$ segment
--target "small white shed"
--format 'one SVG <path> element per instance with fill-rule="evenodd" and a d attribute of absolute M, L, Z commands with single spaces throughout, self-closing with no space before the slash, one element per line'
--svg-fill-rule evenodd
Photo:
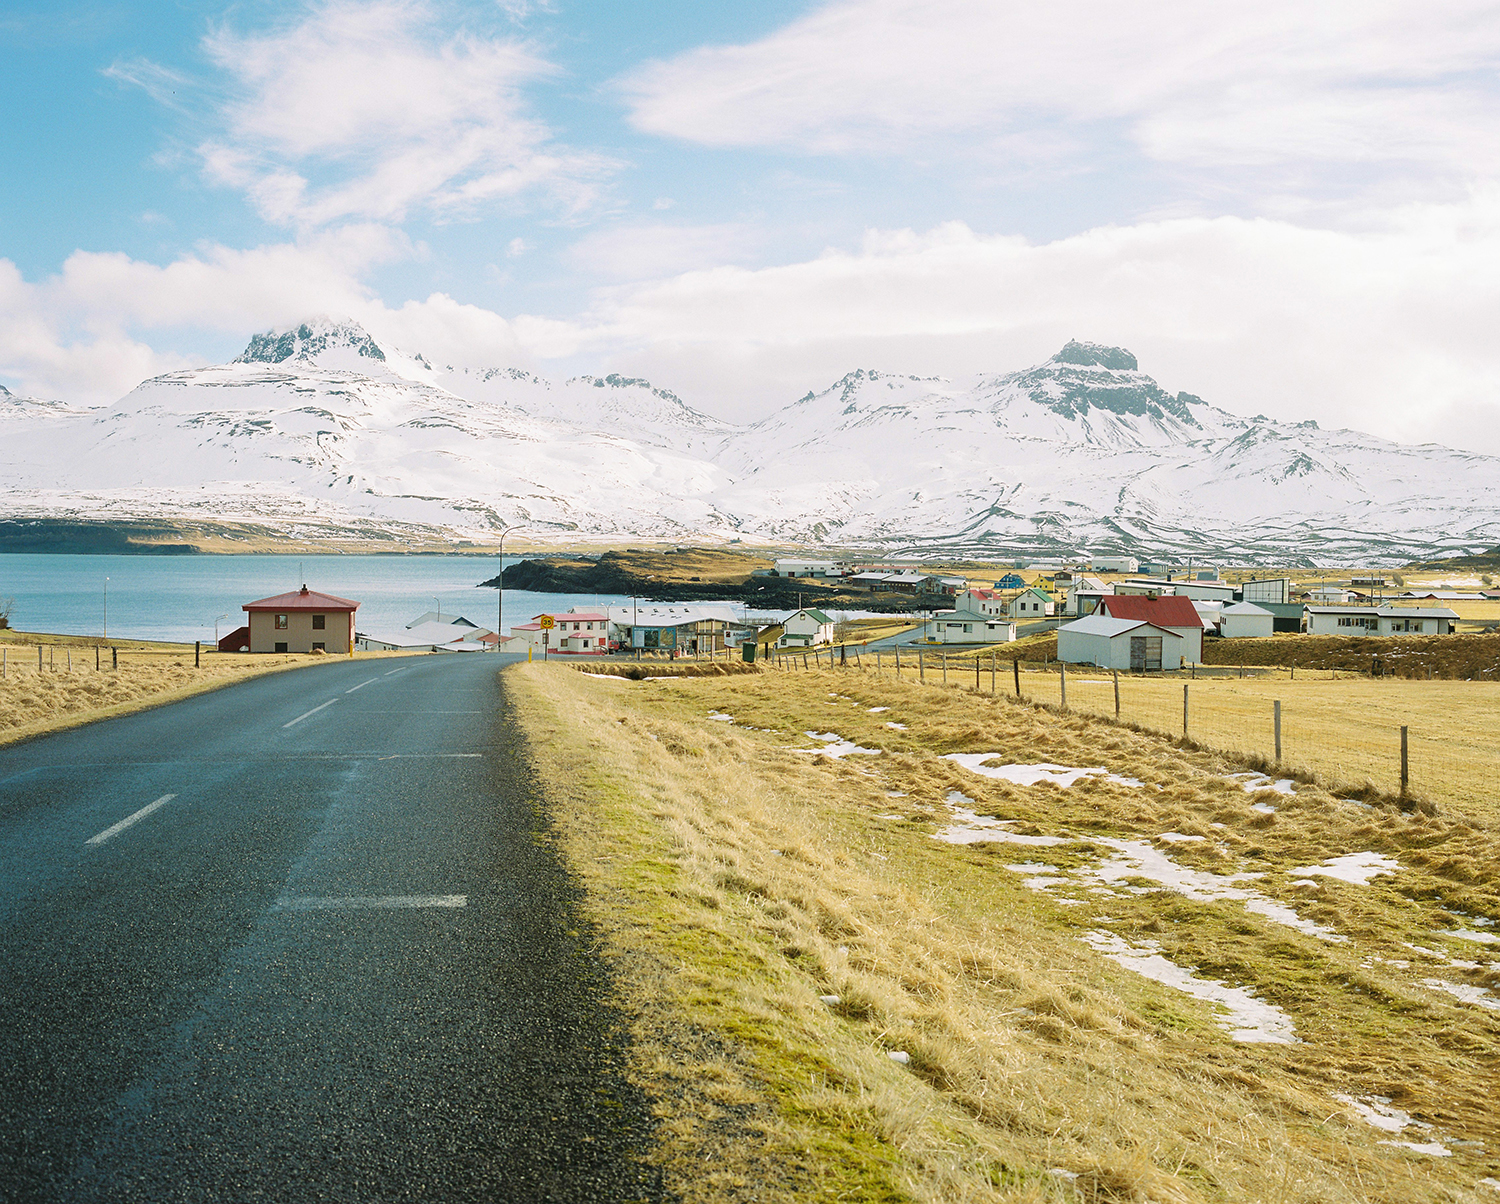
<path fill-rule="evenodd" d="M 1106 615 L 1095 614 L 1058 628 L 1058 660 L 1070 663 L 1094 665 L 1105 668 L 1141 671 L 1157 671 L 1181 668 L 1187 641 L 1178 633 L 1142 620 L 1112 618 Z"/>
<path fill-rule="evenodd" d="M 1268 637 L 1273 634 L 1274 616 L 1270 611 L 1248 602 L 1243 602 L 1221 608 L 1220 614 L 1220 634 L 1227 638 Z"/>
<path fill-rule="evenodd" d="M 934 615 L 927 625 L 930 639 L 942 644 L 983 644 L 1015 641 L 1016 637 L 1016 622 L 991 614 L 959 610 L 950 612 L 940 612 Z"/>

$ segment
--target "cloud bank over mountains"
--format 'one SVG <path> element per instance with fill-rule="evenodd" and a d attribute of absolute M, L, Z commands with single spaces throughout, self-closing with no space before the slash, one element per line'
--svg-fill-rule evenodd
<path fill-rule="evenodd" d="M 296 322 L 309 312 L 348 313 L 380 337 L 458 365 L 667 378 L 698 408 L 729 421 L 750 421 L 854 368 L 957 375 L 1039 360 L 1075 334 L 1132 346 L 1166 383 L 1208 392 L 1228 408 L 1500 453 L 1500 73 L 1500 11 L 1480 3 L 1207 9 L 1174 0 L 1137 6 L 848 0 L 818 5 L 759 35 L 589 61 L 570 56 L 588 32 L 541 8 L 340 0 L 291 7 L 252 29 L 235 10 L 200 32 L 189 63 L 116 58 L 100 65 L 123 94 L 149 95 L 173 131 L 163 155 L 194 187 L 239 196 L 258 226 L 252 239 L 199 239 L 155 257 L 83 246 L 45 271 L 0 258 L 0 378 L 25 394 L 94 404 L 116 398 L 142 378 L 207 362 L 245 331 Z"/>

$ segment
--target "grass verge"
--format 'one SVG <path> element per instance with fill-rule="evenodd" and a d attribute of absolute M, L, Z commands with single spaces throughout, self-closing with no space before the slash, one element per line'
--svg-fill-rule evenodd
<path fill-rule="evenodd" d="M 1488 942 L 1452 936 L 1500 917 L 1500 840 L 1486 825 L 1339 800 L 1313 785 L 1289 795 L 1248 793 L 1221 756 L 1031 705 L 845 670 L 635 682 L 534 664 L 507 670 L 507 685 L 540 763 L 561 855 L 589 892 L 589 909 L 635 1025 L 635 1075 L 655 1100 L 661 1123 L 658 1159 L 684 1200 L 919 1200 L 1398 1201 L 1484 1199 L 1481 1180 L 1500 1176 L 1500 1128 L 1489 1102 L 1500 1044 Z M 1233 1041 L 1216 1007 L 1139 975 L 1093 949 L 1116 942 L 1237 990 L 1280 1012 L 1296 1039 L 1284 1045 Z M 1089 775 L 1068 789 L 985 778 L 947 757 L 982 752 L 1007 762 L 1105 767 L 1126 783 Z M 1121 851 L 1140 850 L 1266 902 L 1259 912 L 1232 894 L 1166 888 Z M 961 808 L 1005 819 L 1012 840 L 956 845 L 933 839 L 958 816 Z M 1398 868 L 1361 885 L 1309 870 L 1351 851 L 1380 853 Z M 1403 1134 L 1371 1126 L 1350 1101 L 1405 1111 L 1413 1120 Z M 835 733 L 877 752 L 828 757 L 806 732 Z"/>

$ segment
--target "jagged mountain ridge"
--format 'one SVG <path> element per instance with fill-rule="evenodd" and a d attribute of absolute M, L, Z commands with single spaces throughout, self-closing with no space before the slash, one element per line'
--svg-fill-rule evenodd
<path fill-rule="evenodd" d="M 375 339 L 357 325 L 322 319 L 256 336 L 230 364 L 165 374 L 144 383 L 114 406 L 84 411 L 0 393 L 0 513 L 10 517 L 169 518 L 176 513 L 269 524 L 290 532 L 442 533 L 483 543 L 517 522 L 539 536 L 720 540 L 733 535 L 815 543 L 1051 554 L 1085 548 L 1279 562 L 1394 561 L 1481 549 L 1500 542 L 1500 510 L 1487 496 L 1500 460 L 1429 445 L 1407 448 L 1363 434 L 1233 415 L 1190 394 L 1165 391 L 1124 349 L 1072 342 L 1044 363 L 1016 372 L 954 380 L 859 370 L 747 427 L 721 422 L 643 379 L 583 376 L 556 383 L 518 369 L 441 368 Z"/>

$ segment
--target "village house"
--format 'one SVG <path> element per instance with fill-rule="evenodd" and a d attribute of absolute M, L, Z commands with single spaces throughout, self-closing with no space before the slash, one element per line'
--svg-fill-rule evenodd
<path fill-rule="evenodd" d="M 1113 618 L 1147 622 L 1176 634 L 1181 640 L 1180 656 L 1192 663 L 1201 663 L 1204 624 L 1191 598 L 1176 596 L 1149 597 L 1141 595 L 1114 596 L 1101 598 L 1098 614 Z"/>
<path fill-rule="evenodd" d="M 356 631 L 356 649 L 364 651 L 486 651 L 494 648 L 494 633 L 463 617 L 430 611 L 409 623 L 399 632 L 372 633 Z"/>
<path fill-rule="evenodd" d="M 1156 578 L 1137 578 L 1116 583 L 1115 595 L 1178 596 L 1201 601 L 1217 601 L 1229 604 L 1235 601 L 1235 586 L 1220 580 L 1203 580 Z"/>
<path fill-rule="evenodd" d="M 1127 556 L 1095 556 L 1090 559 L 1089 568 L 1095 572 L 1120 573 L 1136 573 L 1140 571 L 1140 563 L 1136 558 Z"/>
<path fill-rule="evenodd" d="M 836 562 L 829 560 L 816 560 L 785 558 L 777 558 L 774 563 L 776 576 L 788 578 L 825 578 L 842 576 L 841 568 Z"/>
<path fill-rule="evenodd" d="M 778 643 L 778 647 L 811 647 L 833 643 L 835 626 L 834 621 L 822 611 L 813 609 L 800 609 L 782 623 L 783 633 Z"/>
<path fill-rule="evenodd" d="M 925 627 L 931 642 L 943 644 L 983 644 L 1015 641 L 1016 637 L 1016 622 L 996 615 L 956 610 L 936 613 Z"/>
<path fill-rule="evenodd" d="M 1097 613 L 1058 628 L 1058 660 L 1069 663 L 1094 665 L 1104 668 L 1141 672 L 1155 672 L 1180 668 L 1186 658 L 1185 641 L 1178 632 L 1138 619 L 1116 618 Z"/>
<path fill-rule="evenodd" d="M 1105 594 L 1112 593 L 1113 589 L 1097 577 L 1086 575 L 1079 575 L 1069 586 L 1063 613 L 1081 617 L 1093 612 L 1097 607 L 1097 599 Z"/>
<path fill-rule="evenodd" d="M 730 603 L 666 604 L 653 603 L 609 607 L 611 643 L 621 648 L 657 651 L 675 650 L 690 655 L 724 650 L 755 634 L 757 627 L 736 618 L 737 605 Z"/>
<path fill-rule="evenodd" d="M 303 653 L 318 651 L 345 654 L 353 652 L 355 636 L 355 614 L 360 602 L 309 590 L 305 583 L 299 591 L 279 595 L 244 604 L 241 609 L 248 614 L 246 643 L 250 652 L 292 652 Z"/>
<path fill-rule="evenodd" d="M 1008 617 L 1020 619 L 1036 619 L 1055 615 L 1055 603 L 1051 595 L 1035 587 L 1031 587 L 1012 598 L 1007 609 Z"/>
<path fill-rule="evenodd" d="M 997 589 L 969 588 L 954 595 L 955 610 L 974 613 L 983 616 L 1004 616 L 1008 614 L 1007 604 Z"/>
<path fill-rule="evenodd" d="M 1402 634 L 1426 634 L 1435 635 L 1452 634 L 1460 615 L 1446 608 L 1430 607 L 1333 607 L 1308 605 L 1305 609 L 1307 634 L 1328 635 L 1365 635 L 1386 636 Z"/>
<path fill-rule="evenodd" d="M 1249 602 L 1242 602 L 1221 608 L 1219 615 L 1219 634 L 1226 638 L 1270 637 L 1274 630 L 1274 615 L 1272 611 Z"/>
<path fill-rule="evenodd" d="M 994 588 L 1001 590 L 1019 590 L 1025 588 L 1027 583 L 1020 575 L 1012 572 L 1006 574 L 993 583 Z"/>
<path fill-rule="evenodd" d="M 523 636 L 533 654 L 604 655 L 610 650 L 608 615 L 601 612 L 571 610 L 567 612 L 544 612 L 533 617 L 529 623 L 511 627 L 511 637 Z M 550 626 L 544 624 L 543 619 L 551 619 Z"/>

